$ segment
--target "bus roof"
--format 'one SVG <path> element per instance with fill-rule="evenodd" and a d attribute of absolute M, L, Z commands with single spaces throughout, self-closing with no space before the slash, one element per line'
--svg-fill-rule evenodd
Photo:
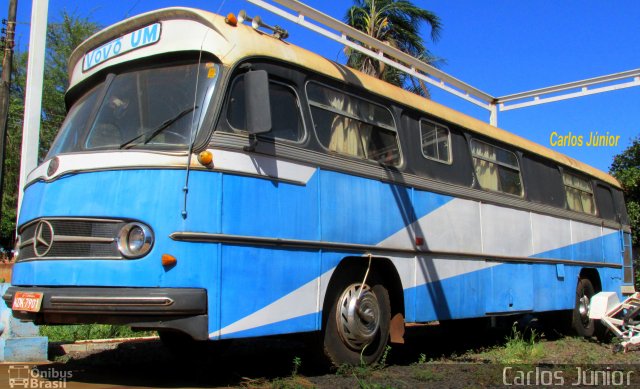
<path fill-rule="evenodd" d="M 192 20 L 206 25 L 222 36 L 226 42 L 220 43 L 227 46 L 225 50 L 215 53 L 224 65 L 232 65 L 245 58 L 255 56 L 276 58 L 370 91 L 385 98 L 392 100 L 398 104 L 410 107 L 464 128 L 470 131 L 511 145 L 554 161 L 564 166 L 592 176 L 616 187 L 622 188 L 616 178 L 602 171 L 546 147 L 462 113 L 383 81 L 342 65 L 336 63 L 291 43 L 279 40 L 269 35 L 239 23 L 236 28 L 227 24 L 224 17 L 210 12 L 191 8 L 173 7 L 145 13 L 123 21 L 95 34 L 80 45 L 72 54 L 69 61 L 70 76 L 85 54 L 102 43 L 123 35 L 141 26 L 168 19 Z M 202 48 L 207 51 L 207 47 Z"/>

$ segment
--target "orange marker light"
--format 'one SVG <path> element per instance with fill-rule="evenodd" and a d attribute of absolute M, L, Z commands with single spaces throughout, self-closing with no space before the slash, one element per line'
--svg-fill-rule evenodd
<path fill-rule="evenodd" d="M 237 20 L 236 16 L 232 13 L 230 13 L 226 16 L 225 21 L 226 23 L 232 26 L 237 26 Z"/>
<path fill-rule="evenodd" d="M 209 166 L 212 164 L 213 160 L 213 156 L 211 152 L 207 150 L 203 151 L 198 154 L 198 162 L 204 166 Z"/>
<path fill-rule="evenodd" d="M 177 264 L 177 260 L 174 256 L 167 254 L 163 254 L 161 258 L 162 265 L 165 267 L 171 267 L 176 265 Z"/>

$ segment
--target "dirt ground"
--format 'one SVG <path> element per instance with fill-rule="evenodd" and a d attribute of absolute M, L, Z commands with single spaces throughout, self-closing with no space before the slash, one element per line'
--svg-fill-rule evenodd
<path fill-rule="evenodd" d="M 514 343 L 514 334 L 507 330 L 476 329 L 459 325 L 453 332 L 438 325 L 407 329 L 405 345 L 395 346 L 389 350 L 382 364 L 374 367 L 351 367 L 329 368 L 315 366 L 308 346 L 312 339 L 307 336 L 237 340 L 187 352 L 169 350 L 157 339 L 129 342 L 121 342 L 86 350 L 82 347 L 63 347 L 54 344 L 50 349 L 51 364 L 36 366 L 39 371 L 58 371 L 58 375 L 47 380 L 38 377 L 38 387 L 79 388 L 150 387 L 158 388 L 209 387 L 342 388 L 413 388 L 418 387 L 459 388 L 560 386 L 583 387 L 605 386 L 614 387 L 640 387 L 640 350 L 614 354 L 612 344 L 603 344 L 594 339 L 588 340 L 551 334 L 543 335 L 532 343 L 527 336 Z M 6 370 L 0 368 L 0 386 L 4 387 L 2 376 Z"/>

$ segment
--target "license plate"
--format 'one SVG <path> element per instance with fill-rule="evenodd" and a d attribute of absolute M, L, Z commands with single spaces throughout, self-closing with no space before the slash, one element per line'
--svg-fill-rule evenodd
<path fill-rule="evenodd" d="M 39 312 L 41 307 L 43 297 L 43 293 L 37 292 L 16 292 L 12 305 L 12 309 L 17 311 L 34 312 Z"/>

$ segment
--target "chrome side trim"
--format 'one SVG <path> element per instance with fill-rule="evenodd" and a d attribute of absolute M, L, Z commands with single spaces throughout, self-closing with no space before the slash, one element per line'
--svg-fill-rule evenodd
<path fill-rule="evenodd" d="M 18 259 L 17 263 L 23 263 L 35 261 L 43 261 L 56 260 L 54 261 L 63 260 L 94 260 L 98 261 L 107 260 L 121 260 L 126 259 L 120 256 L 114 256 L 90 257 L 86 258 L 76 257 L 72 257 L 55 256 L 51 257 L 38 257 L 22 259 Z"/>
<path fill-rule="evenodd" d="M 107 238 L 91 237 L 75 236 L 71 236 L 55 235 L 53 241 L 54 242 L 60 242 L 83 243 L 110 243 L 115 241 L 115 238 Z"/>
<path fill-rule="evenodd" d="M 95 297 L 73 296 L 52 296 L 50 300 L 51 305 L 60 306 L 65 306 L 69 305 L 76 306 L 80 305 L 85 306 L 158 306 L 169 306 L 173 304 L 174 300 L 168 297 Z"/>
<path fill-rule="evenodd" d="M 545 264 L 561 264 L 594 267 L 603 267 L 621 269 L 623 265 L 603 262 L 578 261 L 563 259 L 530 257 L 508 256 L 477 253 L 460 252 L 394 248 L 371 245 L 321 241 L 274 238 L 194 232 L 175 232 L 170 234 L 170 238 L 177 241 L 190 242 L 219 243 L 238 245 L 286 248 L 292 248 L 312 250 L 338 250 L 364 253 L 381 254 L 395 254 L 428 255 L 440 257 L 453 260 L 461 258 L 481 260 L 494 262 Z"/>
<path fill-rule="evenodd" d="M 114 223 L 123 223 L 126 221 L 122 219 L 91 218 L 83 217 L 42 217 L 40 218 L 34 219 L 30 221 L 23 224 L 18 232 L 21 233 L 23 230 L 31 225 L 36 223 L 45 218 L 48 221 L 61 221 L 84 222 L 91 222 Z"/>

